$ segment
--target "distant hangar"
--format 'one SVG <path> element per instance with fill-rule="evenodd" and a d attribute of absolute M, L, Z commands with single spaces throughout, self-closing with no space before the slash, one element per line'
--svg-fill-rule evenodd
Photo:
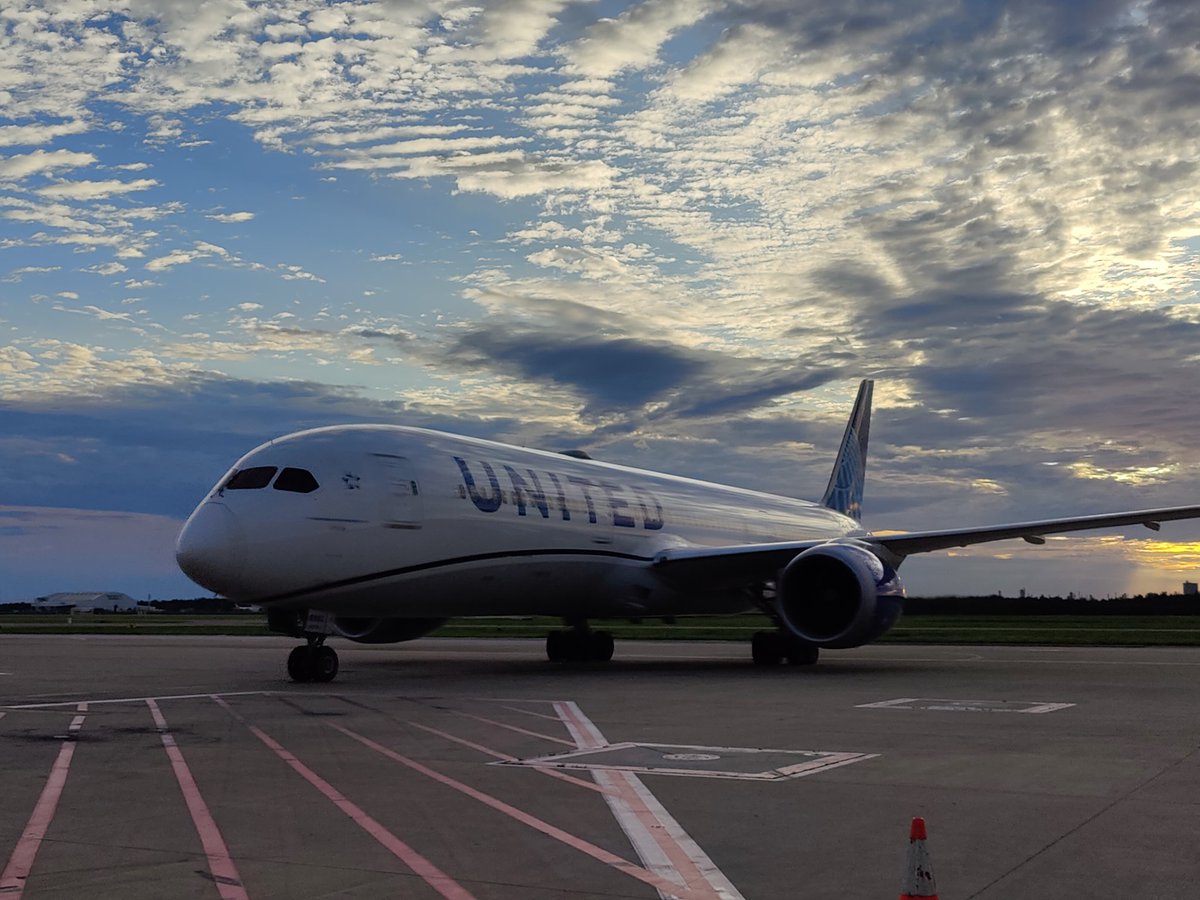
<path fill-rule="evenodd" d="M 77 612 L 132 612 L 138 610 L 137 602 L 127 594 L 118 592 L 62 592 L 36 598 L 34 605 L 39 611 L 68 613 Z"/>

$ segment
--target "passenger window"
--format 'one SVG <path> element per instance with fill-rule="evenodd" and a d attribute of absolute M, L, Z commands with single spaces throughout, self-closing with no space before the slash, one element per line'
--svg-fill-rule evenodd
<path fill-rule="evenodd" d="M 273 486 L 277 490 L 299 493 L 309 493 L 318 489 L 319 485 L 314 476 L 307 470 L 289 467 L 283 469 Z"/>
<path fill-rule="evenodd" d="M 269 484 L 277 469 L 276 467 L 253 467 L 237 471 L 224 485 L 224 489 L 233 490 L 245 490 L 265 488 Z"/>

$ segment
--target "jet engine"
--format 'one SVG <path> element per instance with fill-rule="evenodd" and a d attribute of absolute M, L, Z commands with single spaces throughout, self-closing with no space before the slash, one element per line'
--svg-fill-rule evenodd
<path fill-rule="evenodd" d="M 879 558 L 867 545 L 857 542 L 831 542 L 808 549 L 793 559 L 782 571 L 777 581 L 776 610 L 784 629 L 809 645 L 831 648 L 847 648 L 869 643 L 886 633 L 900 618 L 905 590 L 894 568 Z"/>
<path fill-rule="evenodd" d="M 435 630 L 445 623 L 446 619 L 416 618 L 374 618 L 338 616 L 334 621 L 336 630 L 339 635 L 355 642 L 375 644 L 409 641 L 424 636 Z"/>

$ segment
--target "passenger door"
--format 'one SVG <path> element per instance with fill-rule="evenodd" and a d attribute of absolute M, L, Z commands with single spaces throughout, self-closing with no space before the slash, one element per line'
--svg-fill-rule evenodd
<path fill-rule="evenodd" d="M 372 455 L 375 469 L 379 473 L 382 490 L 381 507 L 381 521 L 385 528 L 419 528 L 421 521 L 421 497 L 413 466 L 409 459 L 397 455 L 377 453 Z"/>

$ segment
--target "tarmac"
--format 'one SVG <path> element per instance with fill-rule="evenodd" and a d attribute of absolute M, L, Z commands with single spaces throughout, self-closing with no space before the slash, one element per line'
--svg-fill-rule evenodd
<path fill-rule="evenodd" d="M 332 684 L 292 685 L 283 672 L 290 640 L 277 638 L 0 635 L 0 897 L 399 898 L 862 898 L 895 896 L 904 878 L 910 819 L 924 817 L 936 887 L 944 898 L 1196 897 L 1200 875 L 1200 648 L 1047 648 L 883 645 L 825 653 L 816 667 L 755 668 L 747 646 L 729 643 L 619 642 L 612 663 L 562 666 L 546 663 L 541 641 L 436 639 L 379 647 L 337 642 L 343 670 Z"/>

